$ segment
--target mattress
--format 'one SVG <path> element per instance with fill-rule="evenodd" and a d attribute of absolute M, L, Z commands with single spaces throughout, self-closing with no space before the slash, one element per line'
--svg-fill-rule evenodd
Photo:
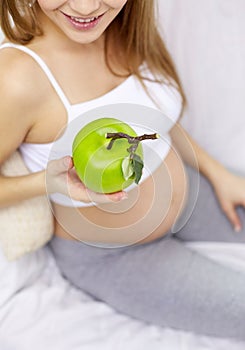
<path fill-rule="evenodd" d="M 51 350 L 110 350 L 114 349 L 141 350 L 231 350 L 245 350 L 245 343 L 237 342 L 233 340 L 213 338 L 197 335 L 190 333 L 148 325 L 120 314 L 102 302 L 93 299 L 82 291 L 78 290 L 68 283 L 60 274 L 50 250 L 46 247 L 13 262 L 8 262 L 0 251 L 0 350 Z M 220 243 L 196 243 L 189 244 L 189 246 L 212 259 L 231 267 L 245 272 L 245 246 L 236 244 Z"/>

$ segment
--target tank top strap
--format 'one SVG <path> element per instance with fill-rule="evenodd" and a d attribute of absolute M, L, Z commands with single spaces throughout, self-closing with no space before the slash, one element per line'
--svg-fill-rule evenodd
<path fill-rule="evenodd" d="M 0 44 L 0 49 L 7 48 L 14 48 L 24 52 L 29 55 L 34 59 L 44 72 L 46 75 L 49 81 L 64 105 L 64 106 L 69 114 L 70 107 L 70 103 L 62 89 L 55 78 L 47 65 L 39 55 L 32 50 L 26 47 L 26 46 L 10 43 L 5 43 L 1 45 Z"/>

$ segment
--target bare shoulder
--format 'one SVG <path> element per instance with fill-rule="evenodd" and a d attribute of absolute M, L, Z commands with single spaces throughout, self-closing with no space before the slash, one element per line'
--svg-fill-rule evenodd
<path fill-rule="evenodd" d="M 12 100 L 12 108 L 17 108 L 17 105 L 22 107 L 26 107 L 30 108 L 32 104 L 37 103 L 40 99 L 40 95 L 42 92 L 42 80 L 39 66 L 34 62 L 33 58 L 25 53 L 15 49 L 11 48 L 7 48 L 0 50 L 0 83 L 1 101 L 4 102 L 3 98 L 7 98 L 8 103 L 10 97 Z M 15 101 L 17 104 L 16 106 Z"/>
<path fill-rule="evenodd" d="M 1 149 L 0 162 L 4 159 L 22 143 L 34 123 L 33 112 L 40 101 L 40 97 L 42 93 L 42 85 L 39 79 L 37 69 L 31 57 L 17 50 L 10 48 L 5 48 L 0 50 L 0 97 L 1 101 L 0 106 L 0 127 Z"/>

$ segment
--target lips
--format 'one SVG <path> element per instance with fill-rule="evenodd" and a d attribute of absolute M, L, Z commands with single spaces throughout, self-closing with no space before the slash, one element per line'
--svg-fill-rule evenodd
<path fill-rule="evenodd" d="M 92 17 L 84 18 L 83 17 L 71 16 L 62 12 L 62 13 L 73 27 L 80 30 L 86 30 L 94 28 L 98 23 L 104 14 Z"/>

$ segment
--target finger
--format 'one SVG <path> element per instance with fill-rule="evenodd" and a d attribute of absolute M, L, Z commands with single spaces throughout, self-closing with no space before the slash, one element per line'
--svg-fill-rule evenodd
<path fill-rule="evenodd" d="M 69 156 L 65 156 L 65 157 L 55 160 L 50 161 L 48 167 L 49 174 L 50 173 L 54 175 L 57 175 L 61 173 L 66 172 L 73 167 L 73 162 L 71 157 Z"/>
<path fill-rule="evenodd" d="M 241 223 L 240 219 L 234 207 L 232 205 L 224 208 L 224 211 L 229 220 L 233 226 L 235 231 L 237 232 L 241 231 L 242 226 Z"/>
<path fill-rule="evenodd" d="M 127 198 L 128 196 L 126 192 L 122 191 L 110 194 L 103 194 L 94 192 L 87 189 L 86 193 L 87 195 L 87 201 L 90 201 L 98 203 L 104 203 L 119 202 L 122 200 Z"/>
<path fill-rule="evenodd" d="M 115 193 L 111 194 L 107 194 L 106 197 L 106 199 L 110 201 L 117 202 L 122 200 L 128 198 L 128 194 L 125 192 L 123 191 L 122 191 Z"/>

